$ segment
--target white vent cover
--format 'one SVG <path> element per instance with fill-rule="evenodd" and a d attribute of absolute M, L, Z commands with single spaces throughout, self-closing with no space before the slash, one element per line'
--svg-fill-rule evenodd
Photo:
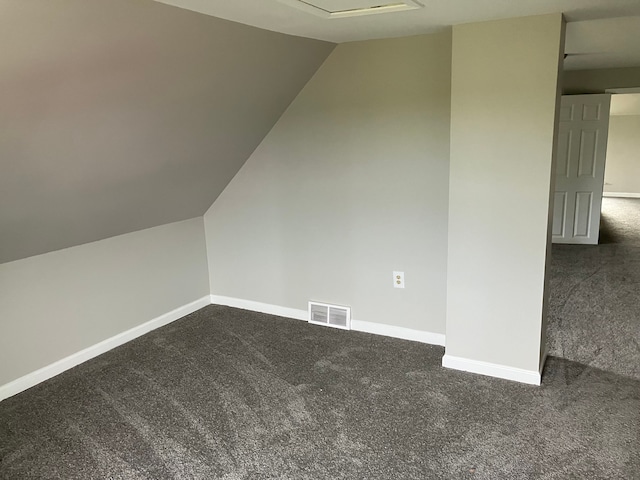
<path fill-rule="evenodd" d="M 313 14 L 327 18 L 339 18 L 392 12 L 417 9 L 424 6 L 416 0 L 281 0 L 279 1 L 286 4 Z"/>
<path fill-rule="evenodd" d="M 345 329 L 351 329 L 351 314 L 350 307 L 338 306 L 329 304 L 314 302 L 309 302 L 309 323 L 322 325 Z"/>

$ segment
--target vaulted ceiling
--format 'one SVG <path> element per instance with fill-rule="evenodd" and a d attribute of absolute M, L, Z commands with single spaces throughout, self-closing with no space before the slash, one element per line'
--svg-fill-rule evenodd
<path fill-rule="evenodd" d="M 334 44 L 267 31 L 146 0 L 0 0 L 0 183 L 0 263 L 201 215 L 207 210 L 333 48 Z"/>
<path fill-rule="evenodd" d="M 349 41 L 402 36 L 435 32 L 452 25 L 504 18 L 563 12 L 569 23 L 567 31 L 567 53 L 571 54 L 564 63 L 566 69 L 606 68 L 640 66 L 640 43 L 637 38 L 640 27 L 640 0 L 418 0 L 423 8 L 400 11 L 389 9 L 389 13 L 372 15 L 329 18 L 312 14 L 310 9 L 293 8 L 294 4 L 317 4 L 324 9 L 339 11 L 352 7 L 372 5 L 398 4 L 401 0 L 215 0 L 156 0 L 169 4 L 271 30 L 339 43 Z"/>

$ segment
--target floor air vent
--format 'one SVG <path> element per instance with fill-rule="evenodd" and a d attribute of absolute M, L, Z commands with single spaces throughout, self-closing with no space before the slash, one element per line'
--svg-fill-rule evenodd
<path fill-rule="evenodd" d="M 339 306 L 329 304 L 314 302 L 309 302 L 309 323 L 322 325 L 344 329 L 351 329 L 351 312 L 349 307 Z"/>

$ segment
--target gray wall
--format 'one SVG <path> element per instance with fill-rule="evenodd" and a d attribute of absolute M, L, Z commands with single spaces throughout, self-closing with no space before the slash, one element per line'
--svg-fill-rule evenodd
<path fill-rule="evenodd" d="M 450 32 L 433 35 L 342 44 L 338 46 L 267 136 L 205 216 L 212 293 L 305 310 L 310 299 L 352 306 L 355 319 L 394 325 L 444 334 L 445 321 L 451 41 Z M 392 270 L 406 271 L 406 289 L 393 289 Z"/>
<path fill-rule="evenodd" d="M 614 115 L 610 117 L 605 176 L 605 192 L 631 193 L 640 194 L 640 115 Z"/>
<path fill-rule="evenodd" d="M 0 386 L 81 350 L 207 295 L 209 291 L 203 221 L 201 217 L 194 219 L 170 224 L 0 265 Z"/>
<path fill-rule="evenodd" d="M 457 26 L 453 30 L 451 154 L 449 218 L 446 354 L 474 362 L 484 362 L 534 372 L 538 370 L 540 358 L 546 254 L 550 239 L 548 229 L 557 104 L 560 55 L 563 47 L 563 18 L 555 14 Z"/>
<path fill-rule="evenodd" d="M 630 68 L 618 68 L 604 69 L 565 71 L 563 77 L 563 94 L 585 94 L 604 93 L 606 89 L 617 88 L 635 88 L 640 87 L 640 67 L 634 67 Z"/>
<path fill-rule="evenodd" d="M 203 215 L 333 48 L 332 44 L 265 31 L 146 0 L 48 0 L 4 1 L 1 6 L 0 29 L 3 48 L 0 68 L 0 263 L 159 225 Z"/>

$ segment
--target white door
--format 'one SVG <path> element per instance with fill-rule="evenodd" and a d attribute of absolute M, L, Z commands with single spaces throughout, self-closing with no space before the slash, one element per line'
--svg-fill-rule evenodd
<path fill-rule="evenodd" d="M 561 104 L 555 191 L 553 214 L 552 239 L 553 243 L 583 244 L 598 244 L 601 205 L 602 199 L 611 95 L 602 93 L 601 95 L 574 95 L 562 97 Z"/>

